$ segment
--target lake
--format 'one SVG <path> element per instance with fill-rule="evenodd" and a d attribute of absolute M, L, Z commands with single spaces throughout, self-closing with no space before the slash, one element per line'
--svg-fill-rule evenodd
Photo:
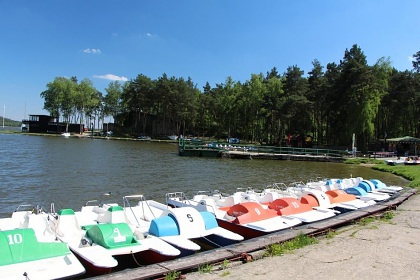
<path fill-rule="evenodd" d="M 54 136 L 36 136 L 15 133 L 17 134 L 0 134 L 0 205 L 1 203 L 0 217 L 8 217 L 20 204 L 40 204 L 48 208 L 53 201 L 57 210 L 61 208 L 72 208 L 78 211 L 87 201 L 96 199 L 108 202 L 122 203 L 122 196 L 136 194 L 144 194 L 146 198 L 164 202 L 165 194 L 169 192 L 182 191 L 191 196 L 201 190 L 218 190 L 229 193 L 240 187 L 262 188 L 270 184 L 283 182 L 287 184 L 297 181 L 307 181 L 316 177 L 331 178 L 356 177 L 360 176 L 366 179 L 374 178 L 382 180 L 385 184 L 405 185 L 408 181 L 388 173 L 379 172 L 366 167 L 339 163 L 270 160 L 245 160 L 221 158 L 180 157 L 177 152 L 177 144 L 136 141 L 94 139 L 90 138 L 66 138 Z M 111 191 L 111 196 L 103 196 L 103 194 Z"/>

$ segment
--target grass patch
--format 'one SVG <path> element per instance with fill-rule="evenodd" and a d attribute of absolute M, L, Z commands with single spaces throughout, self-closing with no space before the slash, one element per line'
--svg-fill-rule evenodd
<path fill-rule="evenodd" d="M 343 163 L 348 164 L 371 164 L 386 165 L 385 161 L 376 159 L 368 158 L 363 158 L 359 157 L 361 158 L 349 158 L 343 161 Z"/>
<path fill-rule="evenodd" d="M 267 246 L 264 256 L 279 256 L 292 251 L 309 245 L 318 243 L 317 239 L 313 237 L 310 237 L 301 233 L 301 234 L 290 240 L 282 243 L 277 243 Z"/>
<path fill-rule="evenodd" d="M 175 271 L 172 271 L 168 272 L 165 276 L 165 280 L 174 280 L 178 279 L 181 273 L 177 271 L 173 270 Z"/>
<path fill-rule="evenodd" d="M 325 236 L 327 239 L 331 239 L 337 235 L 339 234 L 337 232 L 333 230 L 329 230 Z"/>
<path fill-rule="evenodd" d="M 386 165 L 376 165 L 372 167 L 374 169 L 379 171 L 388 172 L 404 178 L 411 181 L 408 186 L 411 187 L 416 188 L 420 190 L 420 165 L 414 166 L 416 165 L 412 166 L 401 165 L 393 166 L 388 165 L 384 164 Z"/>
<path fill-rule="evenodd" d="M 204 265 L 200 265 L 198 268 L 199 273 L 208 273 L 212 271 L 213 269 L 213 265 L 211 264 L 202 264 Z"/>
<path fill-rule="evenodd" d="M 389 221 L 393 219 L 395 216 L 394 212 L 392 211 L 388 211 L 386 212 L 382 215 L 381 220 Z"/>
<path fill-rule="evenodd" d="M 385 211 L 387 212 L 383 212 L 380 216 L 370 216 L 362 218 L 355 223 L 359 225 L 361 226 L 365 226 L 372 223 L 376 221 L 389 222 L 393 219 L 395 215 L 393 211 Z M 370 227 L 373 229 L 377 229 L 379 227 L 375 226 Z"/>
<path fill-rule="evenodd" d="M 363 217 L 365 218 L 361 218 L 358 222 L 357 224 L 362 225 L 360 226 L 365 226 L 377 220 L 376 219 L 375 217 Z"/>
<path fill-rule="evenodd" d="M 409 165 L 411 166 L 403 165 L 397 165 L 395 166 L 387 165 L 384 160 L 381 160 L 369 158 L 349 158 L 344 161 L 344 163 L 349 164 L 370 164 L 374 165 L 371 168 L 375 170 L 392 173 L 393 174 L 404 178 L 411 181 L 408 185 L 408 187 L 416 188 L 420 190 L 420 165 Z"/>
<path fill-rule="evenodd" d="M 228 268 L 229 264 L 229 260 L 225 259 L 221 264 L 221 269 L 224 270 Z"/>

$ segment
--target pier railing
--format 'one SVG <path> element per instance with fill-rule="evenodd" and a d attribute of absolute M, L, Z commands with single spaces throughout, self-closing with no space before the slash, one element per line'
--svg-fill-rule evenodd
<path fill-rule="evenodd" d="M 349 155 L 346 151 L 340 150 L 331 149 L 315 148 L 302 148 L 287 146 L 280 147 L 276 146 L 243 145 L 239 144 L 232 144 L 216 142 L 206 143 L 198 141 L 187 141 L 182 138 L 179 142 L 179 146 L 185 150 L 192 149 L 214 149 L 230 151 L 238 151 L 261 154 L 295 155 L 323 156 L 326 157 L 342 158 Z"/>
<path fill-rule="evenodd" d="M 303 148 L 293 147 L 285 146 L 287 147 L 265 146 L 254 146 L 246 147 L 244 148 L 251 152 L 262 153 L 282 154 L 285 155 L 300 155 L 321 156 L 336 157 L 341 158 L 345 156 L 345 151 L 339 150 L 328 149 L 310 148 Z"/>

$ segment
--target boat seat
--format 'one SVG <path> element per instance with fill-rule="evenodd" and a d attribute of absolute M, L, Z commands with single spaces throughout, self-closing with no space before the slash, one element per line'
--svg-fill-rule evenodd
<path fill-rule="evenodd" d="M 309 194 L 302 196 L 300 200 L 301 203 L 310 205 L 312 207 L 316 207 L 320 206 L 318 201 L 315 196 L 311 195 L 312 194 Z"/>
<path fill-rule="evenodd" d="M 216 202 L 219 207 L 229 207 L 239 203 L 241 203 L 241 196 L 233 195 L 228 197 L 227 197 Z"/>
<path fill-rule="evenodd" d="M 264 195 L 259 198 L 259 202 L 262 204 L 266 204 L 270 203 L 276 199 L 280 198 L 280 194 L 276 192 L 266 192 Z"/>
<path fill-rule="evenodd" d="M 128 207 L 125 209 L 125 213 L 127 220 L 128 220 L 133 224 L 137 224 L 141 222 L 141 220 L 143 220 L 149 222 L 158 217 L 153 213 L 149 207 L 137 206 L 131 206 L 133 207 Z"/>
<path fill-rule="evenodd" d="M 41 241 L 53 241 L 55 238 L 54 234 L 51 230 L 48 223 L 46 216 L 45 216 L 41 214 L 36 214 L 30 213 L 25 216 L 25 220 L 22 226 L 22 228 L 29 228 L 33 229 L 35 233 L 38 240 Z"/>
<path fill-rule="evenodd" d="M 277 211 L 278 215 L 286 216 L 289 215 L 297 214 L 310 211 L 312 210 L 312 207 L 308 204 L 304 204 L 302 203 L 298 200 L 294 198 L 290 197 L 284 197 L 286 198 L 278 199 L 269 204 L 269 209 L 273 209 Z"/>
<path fill-rule="evenodd" d="M 103 213 L 98 215 L 97 220 L 100 223 L 126 223 L 126 219 L 124 211 L 122 207 L 120 206 L 111 206 Z"/>
<path fill-rule="evenodd" d="M 327 191 L 326 194 L 331 197 L 334 203 L 339 203 L 352 201 L 357 199 L 355 195 L 346 193 L 344 190 L 330 190 L 332 191 Z"/>
<path fill-rule="evenodd" d="M 56 229 L 55 229 L 57 234 L 62 237 L 65 236 L 70 240 L 77 239 L 75 240 L 80 240 L 84 233 L 79 224 L 74 211 L 71 209 L 61 209 L 57 214 L 58 218 L 56 224 Z"/>

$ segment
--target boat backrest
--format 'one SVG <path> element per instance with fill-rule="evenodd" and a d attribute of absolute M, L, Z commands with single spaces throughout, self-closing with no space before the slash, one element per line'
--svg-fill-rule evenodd
<path fill-rule="evenodd" d="M 125 214 L 123 208 L 120 206 L 111 206 L 103 213 L 98 215 L 97 220 L 100 223 L 125 223 L 126 221 Z"/>
<path fill-rule="evenodd" d="M 240 204 L 236 204 L 229 208 L 226 214 L 234 218 L 231 222 L 238 224 L 245 224 L 259 221 L 264 220 L 270 218 L 277 217 L 277 212 L 269 209 L 264 209 L 258 202 L 254 202 L 245 202 Z"/>
<path fill-rule="evenodd" d="M 16 211 L 12 213 L 12 217 L 13 223 L 15 228 L 22 227 L 20 226 L 24 223 L 26 215 L 33 213 L 30 211 Z"/>
<path fill-rule="evenodd" d="M 155 218 L 157 218 L 157 217 L 147 205 L 143 206 L 136 206 L 126 207 L 125 209 L 125 213 L 127 220 L 134 224 L 138 224 L 143 220 L 149 222 Z"/>
<path fill-rule="evenodd" d="M 300 201 L 301 203 L 310 205 L 312 207 L 316 207 L 320 206 L 319 203 L 319 202 L 316 198 L 316 197 L 310 194 L 306 194 L 300 198 Z"/>
<path fill-rule="evenodd" d="M 24 225 L 26 226 L 23 228 L 29 228 L 33 229 L 35 233 L 38 240 L 41 241 L 50 241 L 54 238 L 52 233 L 50 230 L 49 224 L 45 215 L 39 214 L 35 214 L 31 213 L 26 215 Z"/>
<path fill-rule="evenodd" d="M 69 238 L 74 237 L 80 239 L 83 234 L 83 231 L 80 226 L 77 220 L 75 213 L 72 209 L 62 209 L 58 211 L 57 216 L 56 229 L 56 233 L 60 236 L 64 236 L 64 235 Z"/>
<path fill-rule="evenodd" d="M 195 208 L 200 211 L 208 211 L 214 213 L 215 213 L 218 208 L 220 208 L 216 203 L 216 201 L 212 198 L 206 198 L 201 200 L 200 200 L 198 205 Z"/>
<path fill-rule="evenodd" d="M 332 191 L 327 191 L 326 194 L 330 196 L 333 200 L 334 203 L 340 203 L 345 202 L 352 201 L 356 199 L 355 195 L 346 193 L 344 190 L 330 190 Z"/>
<path fill-rule="evenodd" d="M 80 227 L 85 226 L 91 225 L 96 223 L 96 220 L 98 215 L 95 211 L 94 209 L 99 208 L 98 206 L 89 205 L 87 206 L 83 206 L 80 211 L 75 212 L 76 218 Z"/>
<path fill-rule="evenodd" d="M 301 203 L 300 201 L 294 198 L 290 197 L 286 197 L 284 198 L 278 199 L 269 204 L 269 209 L 273 209 L 276 210 L 278 215 L 286 215 L 284 216 L 290 215 L 297 214 L 309 211 L 313 210 L 312 209 L 312 207 L 308 204 Z"/>

